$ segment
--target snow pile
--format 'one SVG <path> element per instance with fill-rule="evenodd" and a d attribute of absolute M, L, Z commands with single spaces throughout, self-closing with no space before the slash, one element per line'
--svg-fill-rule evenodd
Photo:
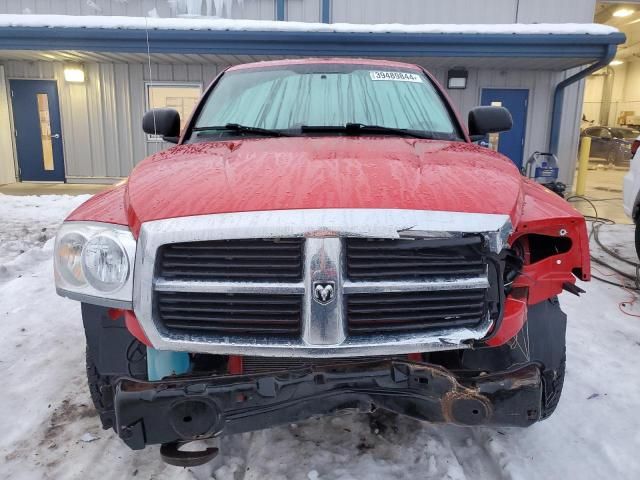
<path fill-rule="evenodd" d="M 606 35 L 619 32 L 616 28 L 607 25 L 586 23 L 582 24 L 573 23 L 557 24 L 544 23 L 534 24 L 422 24 L 415 25 L 397 24 L 376 24 L 316 23 L 252 20 L 242 20 L 211 18 L 166 18 L 144 17 L 102 16 L 32 15 L 0 14 L 0 27 L 90 28 L 95 29 L 174 30 L 243 31 L 327 32 L 342 33 L 408 33 L 431 34 L 525 34 L 550 35 L 573 34 Z"/>
<path fill-rule="evenodd" d="M 90 401 L 84 370 L 84 339 L 79 303 L 56 296 L 53 286 L 50 243 L 43 248 L 41 241 L 28 240 L 16 260 L 24 259 L 25 274 L 12 276 L 0 284 L 0 376 L 3 380 L 3 393 L 0 398 L 0 477 L 14 480 L 87 478 L 114 479 L 126 478 L 248 480 L 277 479 L 347 480 L 367 478 L 386 479 L 544 478 L 617 479 L 640 478 L 640 456 L 636 453 L 640 440 L 640 383 L 635 360 L 640 354 L 640 319 L 621 314 L 617 303 L 630 299 L 627 291 L 595 281 L 581 284 L 588 292 L 580 298 L 564 293 L 560 299 L 569 317 L 567 372 L 563 397 L 553 417 L 528 429 L 472 428 L 430 425 L 388 414 L 335 416 L 227 438 L 222 446 L 224 455 L 209 465 L 193 469 L 183 469 L 162 464 L 157 446 L 134 452 L 128 449 L 111 431 L 102 431 Z M 0 197 L 0 223 L 13 225 L 0 231 L 0 247 L 15 241 L 16 231 L 38 229 L 40 224 L 52 229 L 83 197 Z M 633 245 L 633 226 L 620 226 L 613 232 L 621 244 Z M 640 305 L 628 305 L 625 311 L 640 316 Z"/>
<path fill-rule="evenodd" d="M 64 217 L 79 205 L 88 199 L 89 195 L 75 196 L 11 196 L 0 194 L 0 223 L 2 230 L 0 238 L 0 282 L 29 267 L 27 258 L 46 259 L 51 255 L 48 251 L 37 253 L 37 250 L 25 257 L 20 258 L 21 254 L 37 246 L 43 247 L 46 242 L 54 236 L 58 225 Z"/>

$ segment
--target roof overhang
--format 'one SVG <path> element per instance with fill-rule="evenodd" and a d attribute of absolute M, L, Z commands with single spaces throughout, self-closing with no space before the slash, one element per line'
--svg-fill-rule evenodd
<path fill-rule="evenodd" d="M 253 59 L 304 56 L 347 56 L 407 59 L 419 63 L 451 64 L 452 58 L 459 65 L 473 66 L 563 70 L 593 63 L 604 57 L 612 46 L 624 42 L 625 35 L 614 29 L 600 25 L 543 24 L 539 25 L 336 25 L 203 19 L 153 19 L 130 17 L 78 17 L 23 15 L 0 15 L 0 58 L 28 58 L 36 52 L 44 59 L 57 59 L 65 55 L 43 55 L 43 52 L 74 52 L 89 59 L 130 58 L 146 58 L 147 49 L 154 56 L 193 63 L 201 57 L 213 61 L 220 56 L 230 56 L 242 60 L 244 55 Z"/>

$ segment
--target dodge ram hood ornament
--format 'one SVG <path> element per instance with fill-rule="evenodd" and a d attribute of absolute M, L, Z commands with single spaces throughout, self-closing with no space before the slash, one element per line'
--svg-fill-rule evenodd
<path fill-rule="evenodd" d="M 313 287 L 313 291 L 314 299 L 316 302 L 324 305 L 330 303 L 334 298 L 335 286 L 334 282 L 314 282 Z"/>

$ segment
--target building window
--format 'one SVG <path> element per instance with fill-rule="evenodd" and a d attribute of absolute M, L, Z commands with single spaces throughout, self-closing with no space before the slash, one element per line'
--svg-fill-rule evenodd
<path fill-rule="evenodd" d="M 179 83 L 155 82 L 146 84 L 146 89 L 147 109 L 158 108 L 171 108 L 176 110 L 180 113 L 181 125 L 181 131 L 201 96 L 202 87 L 199 83 Z M 148 141 L 162 141 L 161 137 L 154 135 L 147 135 Z"/>

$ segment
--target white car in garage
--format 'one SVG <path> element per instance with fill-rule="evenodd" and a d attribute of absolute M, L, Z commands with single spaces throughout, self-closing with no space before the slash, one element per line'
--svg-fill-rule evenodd
<path fill-rule="evenodd" d="M 631 148 L 632 158 L 629 171 L 624 177 L 623 192 L 623 198 L 624 210 L 627 215 L 634 220 L 636 226 L 635 239 L 636 250 L 640 258 L 640 167 L 640 139 L 640 135 L 633 143 Z"/>

